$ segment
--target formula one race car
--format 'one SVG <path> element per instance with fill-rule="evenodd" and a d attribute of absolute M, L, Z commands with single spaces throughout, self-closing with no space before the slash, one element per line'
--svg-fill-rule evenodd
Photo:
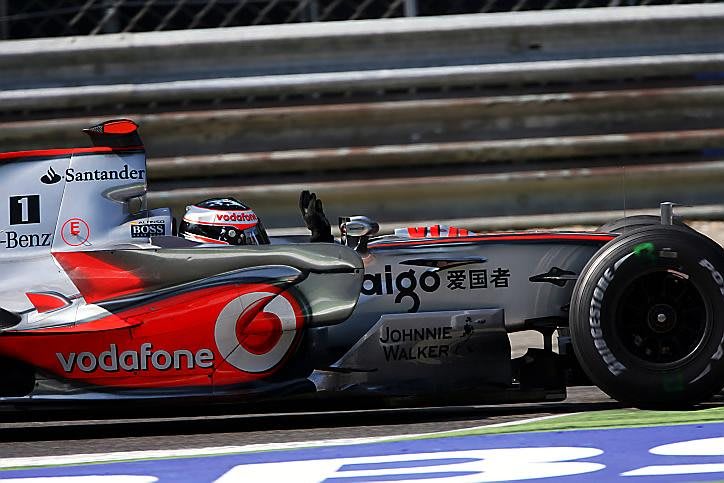
<path fill-rule="evenodd" d="M 413 404 L 420 401 L 483 403 L 564 399 L 567 375 L 582 367 L 582 373 L 615 399 L 643 406 L 682 406 L 707 399 L 724 386 L 724 252 L 721 246 L 674 219 L 670 204 L 663 204 L 661 217 L 633 217 L 615 221 L 594 232 L 542 232 L 478 234 L 452 228 L 414 227 L 376 238 L 377 224 L 365 217 L 341 218 L 341 243 L 304 243 L 291 237 L 273 238 L 265 245 L 219 246 L 174 236 L 170 209 L 146 210 L 146 155 L 134 122 L 112 120 L 87 130 L 95 147 L 0 154 L 0 178 L 5 206 L 0 212 L 0 406 L 24 406 L 56 401 L 88 404 L 92 401 L 167 400 L 209 400 L 239 403 L 320 401 L 324 400 Z M 509 333 L 533 329 L 544 334 L 544 349 L 531 349 L 522 357 L 512 359 Z M 553 333 L 558 333 L 558 351 L 553 351 Z"/>

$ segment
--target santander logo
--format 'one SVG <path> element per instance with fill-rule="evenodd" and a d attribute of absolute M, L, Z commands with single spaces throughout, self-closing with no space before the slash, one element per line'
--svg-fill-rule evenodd
<path fill-rule="evenodd" d="M 216 213 L 216 221 L 231 222 L 253 222 L 257 221 L 257 216 L 252 212 L 230 212 L 226 213 Z"/>
<path fill-rule="evenodd" d="M 222 310 L 217 318 L 215 329 L 215 342 L 220 353 L 229 364 L 242 371 L 252 373 L 259 373 L 271 370 L 281 362 L 290 350 L 302 325 L 302 316 L 296 301 L 286 292 L 279 294 L 263 291 L 245 293 L 229 302 Z"/>

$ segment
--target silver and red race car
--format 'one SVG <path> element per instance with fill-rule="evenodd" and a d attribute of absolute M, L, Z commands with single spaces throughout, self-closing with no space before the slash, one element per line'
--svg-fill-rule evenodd
<path fill-rule="evenodd" d="M 146 210 L 146 156 L 134 122 L 116 119 L 87 129 L 94 147 L 0 154 L 0 181 L 3 191 L 0 221 L 0 406 L 31 406 L 45 403 L 144 400 L 211 400 L 245 404 L 330 401 L 391 404 L 534 401 L 565 399 L 567 377 L 578 371 L 616 399 L 641 406 L 681 406 L 705 400 L 724 387 L 724 250 L 716 243 L 674 219 L 670 204 L 663 204 L 661 217 L 634 217 L 618 220 L 594 232 L 542 232 L 479 234 L 446 227 L 414 227 L 376 238 L 376 223 L 362 216 L 341 219 L 341 243 L 308 243 L 292 237 L 271 238 L 271 245 L 217 246 L 175 237 L 170 209 Z M 509 333 L 534 329 L 544 334 L 545 346 L 512 359 Z M 553 333 L 558 333 L 558 351 L 553 350 Z"/>

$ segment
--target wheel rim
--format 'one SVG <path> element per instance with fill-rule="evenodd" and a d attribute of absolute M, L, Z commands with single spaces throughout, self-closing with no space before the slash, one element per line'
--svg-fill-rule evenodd
<path fill-rule="evenodd" d="M 702 344 L 710 329 L 707 306 L 698 288 L 687 275 L 671 270 L 661 270 L 642 275 L 631 281 L 622 293 L 616 316 L 616 330 L 625 349 L 632 355 L 652 365 L 665 366 L 680 364 L 691 358 Z"/>

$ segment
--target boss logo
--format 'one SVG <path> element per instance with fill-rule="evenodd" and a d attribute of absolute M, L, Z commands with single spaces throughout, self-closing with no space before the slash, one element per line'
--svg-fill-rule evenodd
<path fill-rule="evenodd" d="M 165 235 L 165 223 L 149 223 L 147 224 L 135 224 L 131 225 L 131 238 L 148 238 L 154 236 L 161 236 Z"/>

